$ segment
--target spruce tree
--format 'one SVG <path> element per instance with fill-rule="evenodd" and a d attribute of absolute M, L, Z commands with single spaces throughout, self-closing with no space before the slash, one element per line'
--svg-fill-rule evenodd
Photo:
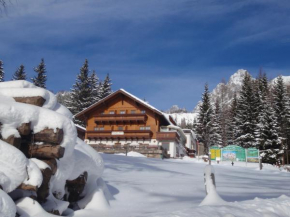
<path fill-rule="evenodd" d="M 227 144 L 232 145 L 233 145 L 236 138 L 235 135 L 235 129 L 234 131 L 236 124 L 235 126 L 235 121 L 237 110 L 237 106 L 238 104 L 237 95 L 235 91 L 229 110 L 229 115 L 226 120 L 227 138 Z"/>
<path fill-rule="evenodd" d="M 215 109 L 213 115 L 211 127 L 210 140 L 210 146 L 212 146 L 216 145 L 220 147 L 220 145 L 221 147 L 223 142 L 222 140 L 222 136 L 221 119 L 221 114 L 219 100 L 217 99 L 215 103 Z"/>
<path fill-rule="evenodd" d="M 88 60 L 86 59 L 83 65 L 80 69 L 80 73 L 77 76 L 76 82 L 71 90 L 71 94 L 70 95 L 69 100 L 66 101 L 68 108 L 74 115 L 78 113 L 87 108 L 94 103 L 94 100 L 91 78 L 89 74 L 89 69 Z M 75 119 L 74 122 L 80 125 L 84 126 L 84 123 L 80 121 Z"/>
<path fill-rule="evenodd" d="M 99 90 L 100 82 L 99 84 L 99 79 L 96 74 L 95 70 L 93 70 L 93 71 L 89 79 L 90 79 L 90 83 L 92 90 L 92 96 L 94 103 L 100 101 L 101 97 Z"/>
<path fill-rule="evenodd" d="M 254 101 L 254 94 L 252 84 L 252 80 L 251 76 L 247 73 L 244 77 L 242 87 L 240 94 L 240 97 L 238 101 L 236 117 L 235 118 L 235 125 L 236 123 L 235 130 L 235 138 L 236 136 L 235 143 L 236 143 L 244 148 L 246 148 L 255 147 L 256 143 L 255 142 L 255 137 L 254 133 L 255 127 L 256 122 Z"/>
<path fill-rule="evenodd" d="M 210 142 L 211 142 L 210 138 L 211 134 L 212 114 L 213 113 L 212 108 L 210 102 L 210 94 L 208 88 L 208 84 L 205 84 L 205 87 L 204 92 L 202 95 L 202 101 L 199 107 L 198 126 L 197 130 L 198 136 L 201 141 L 204 145 L 204 150 L 205 154 L 208 154 L 209 150 Z"/>
<path fill-rule="evenodd" d="M 265 102 L 264 114 L 263 118 L 260 119 L 260 123 L 261 127 L 259 132 L 261 136 L 260 139 L 260 149 L 263 150 L 262 157 L 263 155 L 263 162 L 269 163 L 271 164 L 275 164 L 279 161 L 280 148 L 282 144 L 281 138 L 279 137 L 278 132 L 277 121 L 276 116 L 274 110 L 270 104 L 270 102 Z"/>
<path fill-rule="evenodd" d="M 273 97 L 275 114 L 276 114 L 278 126 L 278 131 L 279 135 L 282 139 L 282 142 L 283 146 L 281 146 L 281 150 L 283 150 L 288 149 L 290 140 L 290 109 L 289 100 L 290 102 L 288 95 L 286 94 L 286 90 L 282 76 L 279 76 L 274 84 Z"/>
<path fill-rule="evenodd" d="M 15 72 L 13 76 L 12 80 L 26 80 L 26 76 L 25 69 L 24 65 L 21 64 L 20 66 Z"/>
<path fill-rule="evenodd" d="M 101 95 L 101 99 L 102 99 L 111 94 L 112 93 L 111 86 L 112 85 L 111 80 L 109 76 L 109 75 L 108 73 L 102 84 L 101 91 L 100 89 Z"/>
<path fill-rule="evenodd" d="M 38 74 L 32 78 L 31 79 L 34 85 L 35 85 L 42 88 L 46 88 L 46 84 L 47 78 L 45 65 L 44 60 L 42 57 L 40 64 L 36 67 L 35 66 L 34 71 Z"/>
<path fill-rule="evenodd" d="M 97 88 L 98 95 L 100 100 L 104 98 L 103 96 L 104 96 L 103 82 L 101 81 L 99 81 L 98 90 Z"/>
<path fill-rule="evenodd" d="M 4 80 L 4 76 L 5 74 L 3 66 L 4 65 L 2 60 L 0 60 L 0 82 L 3 82 Z"/>

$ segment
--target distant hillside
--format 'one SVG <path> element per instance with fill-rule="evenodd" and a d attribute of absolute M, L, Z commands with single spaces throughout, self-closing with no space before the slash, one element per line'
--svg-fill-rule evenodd
<path fill-rule="evenodd" d="M 196 119 L 198 114 L 196 113 L 174 113 L 170 114 L 176 122 L 177 124 L 177 125 L 181 126 L 182 124 L 183 121 L 185 125 L 191 125 L 193 124 L 195 119 Z"/>
<path fill-rule="evenodd" d="M 250 73 L 248 71 L 243 69 L 239 69 L 237 72 L 232 75 L 227 83 L 220 83 L 215 87 L 211 93 L 211 100 L 213 103 L 218 99 L 221 104 L 226 106 L 230 105 L 233 98 L 235 92 L 239 97 L 239 93 L 241 89 L 242 85 L 243 79 L 246 73 Z M 290 92 L 290 76 L 282 76 L 283 79 L 288 91 Z M 198 108 L 200 103 L 199 101 L 197 105 L 194 109 L 193 112 L 198 112 Z M 271 82 L 270 80 L 270 85 L 273 85 L 277 78 L 274 78 Z"/>
<path fill-rule="evenodd" d="M 248 71 L 243 69 L 240 69 L 232 75 L 227 83 L 226 82 L 220 83 L 215 87 L 211 93 L 211 98 L 212 102 L 214 102 L 218 99 L 222 105 L 226 106 L 230 105 L 232 100 L 235 93 L 236 93 L 238 97 L 241 90 L 243 79 L 246 73 L 250 73 Z M 185 125 L 192 124 L 197 117 L 198 116 L 198 112 L 199 104 L 202 102 L 198 102 L 198 103 L 195 107 L 192 112 L 186 112 L 188 111 L 184 108 L 180 108 L 176 105 L 172 106 L 170 109 L 165 112 L 169 114 L 174 118 L 178 125 L 182 125 L 182 121 L 184 125 L 185 122 Z M 290 76 L 282 76 L 283 79 L 289 93 L 290 93 Z M 268 83 L 271 85 L 273 85 L 277 78 L 275 78 Z"/>

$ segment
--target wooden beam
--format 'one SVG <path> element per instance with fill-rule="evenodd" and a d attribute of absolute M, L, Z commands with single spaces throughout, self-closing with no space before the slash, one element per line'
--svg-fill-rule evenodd
<path fill-rule="evenodd" d="M 57 163 L 56 159 L 52 158 L 54 159 L 50 159 L 40 160 L 42 161 L 49 165 L 51 169 L 52 173 L 53 176 L 56 172 L 57 170 Z"/>
<path fill-rule="evenodd" d="M 23 183 L 21 185 L 16 188 L 18 189 L 30 191 L 34 191 L 35 193 L 38 189 L 38 186 L 28 185 L 27 185 Z"/>
<path fill-rule="evenodd" d="M 22 125 L 17 128 L 17 129 L 21 136 L 26 136 L 30 134 L 31 132 L 31 123 L 23 123 Z"/>
<path fill-rule="evenodd" d="M 37 198 L 39 202 L 45 202 L 46 199 L 49 195 L 50 180 L 52 176 L 52 170 L 49 169 L 49 168 L 45 168 L 47 169 L 41 170 L 41 172 L 43 176 L 43 181 L 37 192 Z"/>
<path fill-rule="evenodd" d="M 28 153 L 30 157 L 33 157 L 43 159 L 49 159 L 56 158 L 58 159 L 63 157 L 64 155 L 65 150 L 64 148 L 60 146 L 46 145 L 30 145 L 29 148 Z"/>
<path fill-rule="evenodd" d="M 21 145 L 21 138 L 18 138 L 13 135 L 11 135 L 6 139 L 2 138 L 2 140 L 11 145 L 17 148 L 18 149 L 20 149 Z"/>
<path fill-rule="evenodd" d="M 52 129 L 45 129 L 39 132 L 34 134 L 33 137 L 34 141 L 37 142 L 43 142 L 56 144 L 60 144 L 62 142 L 64 134 L 62 129 L 58 129 L 58 127 L 56 130 Z"/>

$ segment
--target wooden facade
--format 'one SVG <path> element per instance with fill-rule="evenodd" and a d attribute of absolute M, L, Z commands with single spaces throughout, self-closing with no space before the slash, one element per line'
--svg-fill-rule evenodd
<path fill-rule="evenodd" d="M 85 141 L 95 147 L 117 147 L 117 146 L 123 148 L 126 146 L 134 144 L 134 146 L 156 147 L 159 151 L 157 152 L 159 157 L 162 147 L 160 141 L 171 141 L 178 142 L 180 136 L 175 132 L 160 132 L 160 126 L 167 126 L 173 124 L 163 113 L 141 100 L 122 89 L 120 89 L 76 115 L 77 118 L 86 122 Z"/>

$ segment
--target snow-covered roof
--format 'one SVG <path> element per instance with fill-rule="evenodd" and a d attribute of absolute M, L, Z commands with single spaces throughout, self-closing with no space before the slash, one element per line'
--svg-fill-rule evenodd
<path fill-rule="evenodd" d="M 173 118 L 170 114 L 164 113 L 163 114 L 163 115 L 167 121 L 168 121 L 170 125 L 177 125 Z"/>
<path fill-rule="evenodd" d="M 76 127 L 81 130 L 86 131 L 86 128 L 80 125 L 76 124 L 75 125 Z"/>
<path fill-rule="evenodd" d="M 87 108 L 80 112 L 75 115 L 75 117 L 79 118 L 87 112 L 94 108 L 98 105 L 102 104 L 102 103 L 118 94 L 122 93 L 123 94 L 137 102 L 153 111 L 154 112 L 160 115 L 165 117 L 163 113 L 159 110 L 152 106 L 146 102 L 137 97 L 123 89 L 120 89 L 111 94 L 99 101 L 93 104 Z M 170 121 L 169 123 L 171 123 Z"/>

